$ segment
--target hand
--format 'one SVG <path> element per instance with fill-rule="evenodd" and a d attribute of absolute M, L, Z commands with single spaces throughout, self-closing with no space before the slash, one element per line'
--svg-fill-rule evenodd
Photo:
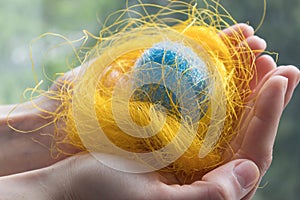
<path fill-rule="evenodd" d="M 276 69 L 274 61 L 269 56 L 264 56 L 257 59 L 258 83 L 254 85 L 255 91 L 252 98 L 251 104 L 252 108 L 248 110 L 247 118 L 244 121 L 245 125 L 242 130 L 237 139 L 232 142 L 235 154 L 232 160 L 207 174 L 199 180 L 189 185 L 181 185 L 176 182 L 176 178 L 171 176 L 167 178 L 156 172 L 144 174 L 132 174 L 116 171 L 103 165 L 89 155 L 79 155 L 65 161 L 58 163 L 56 167 L 64 169 L 71 169 L 67 178 L 67 182 L 72 183 L 68 186 L 70 194 L 79 198 L 94 199 L 98 197 L 102 197 L 106 199 L 200 199 L 250 199 L 253 195 L 261 178 L 270 166 L 272 155 L 272 150 L 277 128 L 282 111 L 290 99 L 293 92 L 300 79 L 300 74 L 299 70 L 291 66 L 283 66 Z"/>
<path fill-rule="evenodd" d="M 284 107 L 288 102 L 300 78 L 299 72 L 296 68 L 289 66 L 275 69 L 276 65 L 270 57 L 266 56 L 262 56 L 256 59 L 257 71 L 257 83 L 252 83 L 255 92 L 249 105 L 253 108 L 248 110 L 248 116 L 244 121 L 245 125 L 238 137 L 232 143 L 235 153 L 231 161 L 224 165 L 208 173 L 200 180 L 196 181 L 190 185 L 178 185 L 174 177 L 167 179 L 155 172 L 146 174 L 129 174 L 116 171 L 105 166 L 95 160 L 89 154 L 83 155 L 77 155 L 68 159 L 46 168 L 13 176 L 8 176 L 0 178 L 1 194 L 9 193 L 12 188 L 22 184 L 22 194 L 41 199 L 46 199 L 45 194 L 45 190 L 51 198 L 55 196 L 59 199 L 65 194 L 73 199 L 79 198 L 92 199 L 100 196 L 103 197 L 139 199 L 140 198 L 155 199 L 159 198 L 180 199 L 192 199 L 196 198 L 203 199 L 213 198 L 220 199 L 239 199 L 243 198 L 247 199 L 252 196 L 260 179 L 268 168 L 270 164 L 274 139 L 281 114 Z M 253 30 L 247 26 L 240 25 L 247 42 L 252 49 L 261 49 L 265 48 L 265 43 L 260 39 L 253 35 Z M 225 34 L 230 34 L 230 30 L 225 30 Z M 288 84 L 286 79 L 284 77 L 288 78 Z"/>
<path fill-rule="evenodd" d="M 22 172 L 48 166 L 61 160 L 68 156 L 64 154 L 60 154 L 55 147 L 55 142 L 53 139 L 55 131 L 53 122 L 52 124 L 53 119 L 46 114 L 45 110 L 50 111 L 53 107 L 53 101 L 45 98 L 40 98 L 31 102 L 27 102 L 17 106 L 17 105 L 0 106 L 0 176 L 3 176 Z M 79 151 L 73 148 L 65 147 L 66 151 L 73 155 Z M 34 105 L 35 104 L 39 105 L 39 109 Z M 42 113 L 40 109 L 44 110 Z"/>
<path fill-rule="evenodd" d="M 268 169 L 272 160 L 272 153 L 274 142 L 278 127 L 279 122 L 282 112 L 290 100 L 294 91 L 300 80 L 300 70 L 293 66 L 281 66 L 276 69 L 276 64 L 270 56 L 266 55 L 260 56 L 260 52 L 255 55 L 257 57 L 255 62 L 256 66 L 256 75 L 251 83 L 251 88 L 253 89 L 253 93 L 249 99 L 245 116 L 241 124 L 243 125 L 241 130 L 237 137 L 232 141 L 230 145 L 234 154 L 228 153 L 227 155 L 229 160 L 236 159 L 246 159 L 251 160 L 258 166 L 260 174 L 259 181 L 261 179 Z M 251 49 L 259 51 L 265 49 L 266 43 L 261 39 L 251 34 L 246 40 Z M 250 199 L 254 194 L 257 188 L 256 186 L 244 199 Z M 251 33 L 250 29 L 243 29 L 243 32 Z M 230 34 L 230 28 L 224 31 Z M 256 182 L 258 186 L 260 181 Z"/>
<path fill-rule="evenodd" d="M 141 174 L 133 174 L 117 171 L 102 164 L 89 154 L 77 155 L 62 161 L 49 167 L 34 171 L 32 171 L 0 178 L 0 193 L 2 198 L 19 200 L 21 196 L 27 199 L 38 199 L 42 200 L 55 199 L 86 199 L 88 200 L 99 199 L 182 199 L 186 200 L 193 199 L 229 199 L 231 200 L 240 199 L 253 189 L 259 177 L 258 169 L 254 163 L 248 160 L 242 159 L 232 161 L 212 171 L 205 176 L 205 180 L 200 180 L 188 185 L 182 185 L 176 184 L 162 176 L 157 172 Z"/>
<path fill-rule="evenodd" d="M 292 94 L 300 79 L 300 73 L 298 69 L 292 66 L 282 66 L 276 69 L 276 64 L 270 56 L 263 55 L 256 59 L 257 75 L 251 86 L 254 91 L 249 100 L 247 113 L 241 131 L 231 145 L 234 151 L 234 155 L 230 157 L 231 161 L 224 165 L 210 172 L 200 179 L 189 185 L 179 185 L 176 178 L 171 176 L 167 179 L 157 173 L 141 174 L 127 174 L 110 169 L 100 164 L 88 155 L 84 156 L 74 157 L 76 163 L 73 167 L 73 173 L 76 181 L 71 181 L 74 183 L 71 187 L 74 194 L 92 199 L 97 196 L 116 198 L 120 195 L 119 197 L 155 199 L 159 198 L 184 199 L 250 199 L 253 195 L 262 177 L 270 166 L 272 158 L 272 151 L 280 117 L 284 108 L 291 98 Z M 240 25 L 243 29 L 243 34 L 247 37 L 246 41 L 252 49 L 261 50 L 265 49 L 265 42 L 254 35 L 248 26 Z M 109 188 L 108 190 L 90 190 L 89 185 L 97 185 Z M 112 175 L 115 180 L 110 180 Z M 131 191 L 132 187 L 136 191 Z M 145 193 L 145 188 L 147 188 L 147 193 Z"/>
<path fill-rule="evenodd" d="M 258 84 L 254 88 L 254 92 L 252 96 L 252 101 L 250 101 L 246 116 L 242 123 L 243 125 L 241 133 L 238 136 L 230 145 L 235 153 L 231 159 L 238 159 L 242 158 L 252 160 L 258 166 L 260 173 L 260 180 L 268 169 L 272 160 L 272 153 L 274 142 L 282 112 L 290 100 L 293 93 L 300 80 L 300 72 L 295 66 L 282 66 L 275 69 L 276 65 L 268 56 L 261 56 L 257 61 Z M 248 199 L 254 194 L 256 188 L 245 198 Z"/>

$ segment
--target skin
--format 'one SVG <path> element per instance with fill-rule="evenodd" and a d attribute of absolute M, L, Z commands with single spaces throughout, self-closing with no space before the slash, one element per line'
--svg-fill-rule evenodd
<path fill-rule="evenodd" d="M 232 141 L 233 155 L 228 156 L 228 162 L 203 176 L 191 184 L 181 185 L 174 176 L 170 175 L 167 178 L 156 172 L 141 174 L 124 173 L 107 167 L 96 160 L 89 154 L 84 152 L 71 157 L 59 156 L 55 159 L 48 153 L 51 146 L 51 135 L 53 128 L 51 124 L 40 130 L 25 134 L 19 134 L 7 126 L 6 117 L 13 106 L 5 106 L 1 108 L 0 131 L 0 175 L 0 195 L 2 199 L 83 199 L 232 199 L 251 199 L 262 177 L 268 169 L 272 160 L 272 150 L 280 118 L 283 110 L 290 100 L 294 91 L 300 80 L 300 72 L 295 66 L 283 66 L 277 67 L 271 56 L 256 54 L 257 76 L 251 84 L 254 93 L 249 99 L 248 109 L 243 120 L 243 126 L 237 138 Z M 27 107 L 32 103 L 26 103 L 10 115 L 10 122 L 14 127 L 24 130 L 31 130 L 43 124 L 46 124 L 52 120 L 40 116 L 40 110 Z M 246 24 L 239 24 L 223 32 L 228 35 L 232 34 L 232 28 L 241 30 L 246 39 L 243 43 L 247 43 L 251 48 L 260 52 L 266 48 L 265 41 L 254 35 L 253 29 Z M 37 98 L 36 103 L 43 102 L 44 110 L 54 110 L 58 102 Z M 70 73 L 63 78 L 71 78 Z M 43 146 L 33 140 L 43 142 Z M 59 89 L 55 85 L 52 89 Z"/>

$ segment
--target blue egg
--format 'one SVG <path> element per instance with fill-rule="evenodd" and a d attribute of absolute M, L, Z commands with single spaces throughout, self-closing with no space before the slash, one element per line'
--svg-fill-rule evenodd
<path fill-rule="evenodd" d="M 190 48 L 183 45 L 182 43 L 169 41 L 165 41 L 156 44 L 152 47 L 145 51 L 135 64 L 133 73 L 135 90 L 133 94 L 133 99 L 136 101 L 149 102 L 162 105 L 167 111 L 167 113 L 174 114 L 177 116 L 191 119 L 194 122 L 199 120 L 203 116 L 207 109 L 209 88 L 208 90 L 209 80 L 209 76 L 206 63 Z"/>

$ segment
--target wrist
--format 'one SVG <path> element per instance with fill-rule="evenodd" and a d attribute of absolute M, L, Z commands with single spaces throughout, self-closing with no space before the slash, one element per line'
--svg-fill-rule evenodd
<path fill-rule="evenodd" d="M 51 200 L 70 199 L 72 198 L 66 198 L 70 193 L 68 187 L 67 176 L 65 172 L 66 169 L 61 168 L 55 165 L 54 166 L 32 171 L 8 176 L 0 177 L 0 193 L 1 199 L 12 199 L 16 200 L 27 199 L 35 199 L 46 200 L 53 199 Z"/>
<path fill-rule="evenodd" d="M 74 179 L 72 172 L 72 168 L 70 164 L 70 159 L 66 159 L 40 170 L 42 171 L 41 172 L 42 176 L 41 180 L 43 184 L 44 190 L 47 190 L 48 194 L 52 194 L 50 199 L 57 200 L 63 199 L 68 200 L 74 200 L 79 199 L 76 194 L 75 194 L 73 189 Z"/>
<path fill-rule="evenodd" d="M 69 190 L 75 199 L 88 199 L 92 200 L 101 197 L 104 199 L 116 199 L 118 195 L 112 191 L 112 182 L 114 182 L 114 174 L 93 157 L 88 153 L 81 153 L 64 160 L 69 166 L 65 166 L 65 169 L 68 169 L 68 175 L 67 177 L 70 185 Z M 120 194 L 122 192 L 119 190 Z"/>

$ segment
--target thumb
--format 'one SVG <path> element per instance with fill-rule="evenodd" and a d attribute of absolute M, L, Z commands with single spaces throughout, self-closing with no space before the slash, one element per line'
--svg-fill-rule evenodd
<path fill-rule="evenodd" d="M 237 159 L 239 160 L 234 160 L 210 172 L 203 177 L 202 180 L 203 181 L 209 182 L 217 185 L 219 195 L 226 199 L 231 199 L 237 200 L 242 198 L 245 196 L 256 186 L 259 179 L 259 170 L 255 163 L 249 160 L 243 159 Z"/>

